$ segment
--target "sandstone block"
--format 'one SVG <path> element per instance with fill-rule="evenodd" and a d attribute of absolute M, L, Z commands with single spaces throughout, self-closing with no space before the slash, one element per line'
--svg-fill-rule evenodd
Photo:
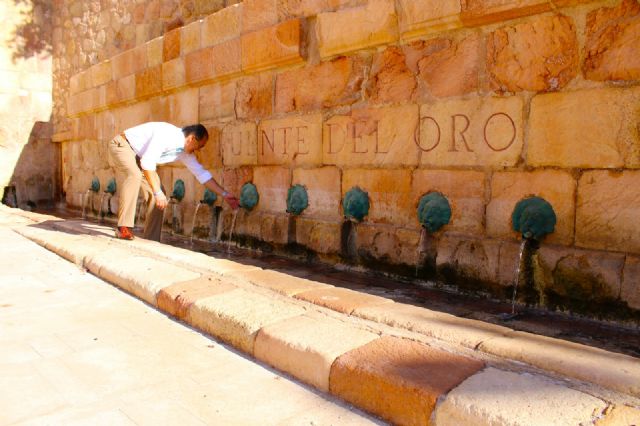
<path fill-rule="evenodd" d="M 235 106 L 237 117 L 241 119 L 255 119 L 269 116 L 272 114 L 273 92 L 273 75 L 270 73 L 260 73 L 260 74 L 252 76 L 239 80 L 237 84 Z"/>
<path fill-rule="evenodd" d="M 577 75 L 579 54 L 575 25 L 571 18 L 561 15 L 539 17 L 532 21 L 500 29 L 490 34 L 487 40 L 487 66 L 491 81 L 491 88 L 500 92 L 537 91 L 551 91 L 563 88 Z"/>
<path fill-rule="evenodd" d="M 454 0 L 449 0 L 437 2 L 422 3 L 409 0 L 400 0 L 398 4 L 398 11 L 399 29 L 403 39 L 408 39 L 426 35 L 437 32 L 458 28 L 462 26 L 460 19 L 461 6 L 461 2 Z"/>
<path fill-rule="evenodd" d="M 430 192 L 441 192 L 449 202 L 452 213 L 450 222 L 445 229 L 452 231 L 478 235 L 483 233 L 484 214 L 485 174 L 481 172 L 471 171 L 429 170 L 418 170 L 413 171 L 412 184 L 412 204 L 417 206 L 422 196 Z"/>
<path fill-rule="evenodd" d="M 627 256 L 625 261 L 621 291 L 621 300 L 627 303 L 628 306 L 634 309 L 640 310 L 640 258 L 633 256 Z"/>
<path fill-rule="evenodd" d="M 255 184 L 260 195 L 260 199 L 256 209 L 259 211 L 285 214 L 286 210 L 286 204 L 287 192 L 291 183 L 291 173 L 288 168 L 278 167 L 255 167 L 253 183 Z"/>
<path fill-rule="evenodd" d="M 145 44 L 146 48 L 146 56 L 147 66 L 152 67 L 162 64 L 163 60 L 163 55 L 164 41 L 163 37 L 158 37 L 154 39 L 149 41 Z"/>
<path fill-rule="evenodd" d="M 449 393 L 444 401 L 438 405 L 435 415 L 435 424 L 440 425 L 483 424 L 538 424 L 542 412 L 550 425 L 583 424 L 590 424 L 595 413 L 601 413 L 606 407 L 604 401 L 590 395 L 574 390 L 543 376 L 502 371 L 494 368 L 487 369 L 470 377 Z"/>
<path fill-rule="evenodd" d="M 151 121 L 151 104 L 148 102 L 141 102 L 115 110 L 115 122 L 114 127 L 117 131 L 121 131 L 147 121 Z"/>
<path fill-rule="evenodd" d="M 114 101 L 118 103 L 125 102 L 135 99 L 136 81 L 136 76 L 133 74 L 115 81 L 115 84 L 113 96 Z M 109 87 L 107 97 L 109 99 L 111 95 L 109 93 Z"/>
<path fill-rule="evenodd" d="M 418 108 L 415 104 L 402 106 L 373 109 L 362 109 L 352 110 L 350 115 L 336 115 L 325 121 L 323 131 L 323 163 L 327 165 L 348 166 L 367 166 L 388 167 L 401 166 L 406 167 L 417 165 L 419 149 L 416 139 L 418 124 Z"/>
<path fill-rule="evenodd" d="M 640 184 L 640 172 L 636 171 L 610 172 L 606 171 L 590 171 L 583 174 L 578 183 L 578 190 L 576 220 L 576 245 L 589 248 L 640 253 L 640 237 L 635 230 L 635 225 L 640 219 L 640 204 L 635 190 Z"/>
<path fill-rule="evenodd" d="M 382 226 L 365 223 L 360 223 L 355 230 L 355 245 L 358 257 L 363 261 L 367 262 L 372 265 L 376 265 L 382 262 L 388 265 L 414 265 L 417 261 L 417 249 L 420 238 L 420 230 L 399 229 L 389 226 Z"/>
<path fill-rule="evenodd" d="M 411 171 L 407 169 L 380 169 L 376 170 L 358 169 L 348 169 L 343 171 L 342 186 L 343 197 L 348 191 L 357 186 L 369 194 L 370 206 L 369 215 L 365 218 L 369 222 L 391 224 L 399 226 L 415 224 L 415 213 L 411 198 Z"/>
<path fill-rule="evenodd" d="M 112 80 L 112 70 L 110 61 L 105 61 L 90 67 L 91 79 L 91 83 L 93 87 L 96 87 L 107 83 Z"/>
<path fill-rule="evenodd" d="M 176 28 L 176 29 L 166 32 L 163 37 L 163 63 L 174 59 L 180 56 L 181 48 L 181 38 L 182 28 Z"/>
<path fill-rule="evenodd" d="M 345 354 L 335 361 L 330 373 L 330 392 L 395 424 L 412 425 L 423 425 L 430 424 L 430 417 L 435 408 L 437 399 L 483 368 L 482 362 L 449 353 L 415 342 L 394 337 L 383 337 Z"/>
<path fill-rule="evenodd" d="M 322 114 L 313 114 L 279 119 L 261 121 L 258 130 L 258 164 L 265 165 L 320 165 L 322 161 Z"/>
<path fill-rule="evenodd" d="M 397 16 L 396 16 L 394 3 L 389 0 L 372 0 L 362 7 L 318 14 L 317 17 L 316 32 L 321 57 L 324 58 L 383 44 L 392 43 L 398 40 Z M 353 25 L 354 21 L 361 24 Z"/>
<path fill-rule="evenodd" d="M 330 61 L 324 62 L 317 65 L 284 72 L 276 77 L 275 107 L 277 112 L 311 111 L 343 105 L 348 105 L 359 99 L 361 86 L 364 79 L 364 61 L 356 57 L 341 57 Z"/>
<path fill-rule="evenodd" d="M 262 328 L 258 334 L 255 344 L 255 354 L 256 358 L 284 371 L 324 392 L 329 392 L 329 376 L 333 362 L 343 354 L 377 339 L 378 335 L 365 330 L 349 326 L 339 321 L 324 317 L 312 317 L 304 315 L 289 320 Z"/>
<path fill-rule="evenodd" d="M 209 80 L 215 80 L 225 78 L 230 78 L 234 75 L 239 73 L 241 69 L 241 60 L 240 39 L 234 39 L 213 46 L 204 48 L 190 53 L 185 57 L 186 75 L 187 83 L 200 83 Z"/>
<path fill-rule="evenodd" d="M 89 70 L 86 70 L 73 75 L 69 79 L 70 90 L 71 94 L 76 94 L 80 92 L 84 91 L 90 88 L 92 84 L 91 79 L 91 75 Z"/>
<path fill-rule="evenodd" d="M 242 186 L 247 182 L 251 182 L 253 179 L 253 167 L 238 167 L 231 169 L 224 169 L 222 173 L 222 180 L 220 183 L 228 190 L 239 196 L 240 191 Z"/>
<path fill-rule="evenodd" d="M 136 74 L 135 80 L 136 88 L 136 98 L 144 98 L 156 95 L 162 91 L 163 77 L 162 71 L 164 66 L 155 66 L 157 67 L 149 68 Z"/>
<path fill-rule="evenodd" d="M 184 86 L 185 82 L 185 71 L 184 58 L 180 57 L 169 61 L 162 64 L 162 70 L 161 74 L 162 78 L 162 90 L 172 90 Z"/>
<path fill-rule="evenodd" d="M 300 46 L 301 38 L 301 25 L 299 19 L 293 19 L 267 28 L 249 33 L 245 33 L 241 37 L 242 51 L 242 70 L 246 72 L 255 72 L 271 68 L 275 68 L 292 64 L 301 63 L 304 59 L 301 54 Z"/>
<path fill-rule="evenodd" d="M 356 309 L 369 306 L 384 305 L 393 304 L 392 300 L 347 289 L 331 287 L 322 289 L 311 290 L 299 293 L 293 296 L 296 298 L 307 301 L 314 304 L 326 307 L 333 310 L 347 314 L 351 314 Z"/>
<path fill-rule="evenodd" d="M 605 168 L 640 167 L 640 136 L 636 129 L 638 122 L 636 106 L 640 100 L 640 88 L 617 89 L 606 88 L 564 93 L 539 95 L 532 99 L 530 112 L 527 163 L 532 166 L 556 166 L 566 168 Z"/>
<path fill-rule="evenodd" d="M 201 48 L 201 36 L 202 32 L 203 20 L 197 20 L 188 25 L 185 26 L 180 29 L 181 33 L 180 38 L 181 41 L 180 46 L 180 55 L 183 56 L 189 53 L 197 50 Z"/>
<path fill-rule="evenodd" d="M 248 354 L 253 354 L 255 338 L 259 330 L 265 326 L 302 315 L 306 311 L 300 306 L 284 302 L 280 300 L 239 289 L 198 300 L 192 306 L 188 315 L 188 322 L 198 328 L 226 342 Z"/>
<path fill-rule="evenodd" d="M 611 426 L 634 425 L 640 424 L 640 409 L 622 405 L 617 405 L 608 411 L 604 418 L 596 421 L 595 426 Z"/>
<path fill-rule="evenodd" d="M 339 169 L 334 167 L 324 167 L 320 168 L 309 169 L 297 168 L 293 170 L 293 174 L 292 185 L 300 184 L 304 186 L 307 191 L 309 204 L 302 214 L 305 216 L 330 220 L 340 220 L 341 216 L 340 212 L 341 194 L 341 174 Z"/>
<path fill-rule="evenodd" d="M 412 100 L 415 94 L 417 87 L 415 76 L 407 66 L 405 56 L 401 48 L 397 47 L 390 47 L 375 56 L 370 74 L 367 90 L 367 95 L 372 103 L 390 103 L 408 101 Z"/>
<path fill-rule="evenodd" d="M 283 213 L 261 213 L 262 216 L 260 226 L 260 232 L 256 237 L 264 241 L 279 245 L 286 245 L 289 241 L 290 222 L 295 219 Z"/>
<path fill-rule="evenodd" d="M 554 232 L 546 237 L 544 241 L 568 245 L 573 243 L 575 209 L 574 195 L 576 190 L 576 183 L 573 177 L 565 171 L 549 170 L 542 170 L 533 172 L 499 172 L 494 174 L 491 183 L 491 190 L 492 198 L 486 208 L 487 232 L 489 236 L 505 238 L 519 238 L 512 229 L 511 217 L 517 202 L 530 196 L 538 196 L 543 198 L 552 205 L 557 218 Z"/>
<path fill-rule="evenodd" d="M 583 71 L 586 78 L 592 80 L 635 80 L 640 79 L 640 55 L 638 55 L 637 42 L 640 32 L 640 4 L 633 0 L 623 0 L 617 7 L 607 8 L 601 8 L 591 12 L 587 16 L 586 28 L 585 57 L 583 65 Z"/>
<path fill-rule="evenodd" d="M 298 277 L 281 272 L 272 270 L 255 269 L 257 270 L 245 271 L 234 274 L 234 277 L 258 286 L 268 288 L 287 296 L 292 296 L 298 293 L 315 289 L 330 288 L 331 286 L 326 284 Z"/>
<path fill-rule="evenodd" d="M 241 26 L 242 10 L 244 3 L 229 6 L 214 13 L 208 16 L 203 20 L 202 29 L 202 47 L 212 46 L 219 43 L 239 37 L 241 32 Z"/>
<path fill-rule="evenodd" d="M 186 319 L 188 310 L 198 300 L 236 289 L 237 287 L 213 277 L 206 277 L 206 276 L 191 281 L 179 282 L 164 288 L 158 293 L 157 298 L 158 308 L 167 313 L 177 318 L 182 320 Z"/>
<path fill-rule="evenodd" d="M 200 88 L 199 115 L 201 121 L 216 120 L 227 120 L 235 118 L 235 104 L 236 84 L 233 80 L 232 82 L 223 82 L 205 86 Z"/>
<path fill-rule="evenodd" d="M 474 285 L 473 280 L 482 282 L 480 283 L 495 282 L 497 279 L 497 273 L 499 265 L 500 242 L 493 240 L 486 239 L 482 240 L 476 239 L 449 237 L 445 237 L 438 241 L 436 263 L 439 272 L 445 276 L 455 272 L 460 281 L 457 285 L 464 289 L 477 290 L 468 285 Z"/>
<path fill-rule="evenodd" d="M 224 166 L 258 165 L 257 140 L 257 131 L 255 123 L 251 122 L 235 122 L 225 126 L 222 131 L 222 143 L 221 150 Z"/>
<path fill-rule="evenodd" d="M 147 48 L 144 44 L 126 51 L 113 57 L 111 61 L 114 81 L 131 74 L 137 73 L 143 71 L 147 66 Z"/>
<path fill-rule="evenodd" d="M 242 14 L 242 32 L 250 32 L 274 25 L 278 23 L 278 4 L 277 0 L 248 0 L 243 1 Z"/>
<path fill-rule="evenodd" d="M 222 158 L 220 149 L 221 145 L 222 125 L 211 123 L 203 123 L 207 129 L 210 138 L 204 148 L 195 153 L 199 162 L 206 168 L 210 170 L 213 169 L 218 169 L 222 167 Z"/>
<path fill-rule="evenodd" d="M 335 254 L 340 252 L 341 244 L 341 223 L 320 221 L 313 219 L 307 219 L 304 217 L 296 218 L 296 242 L 312 250 L 317 253 L 324 254 Z"/>
<path fill-rule="evenodd" d="M 465 26 L 469 26 L 484 25 L 513 19 L 525 16 L 539 14 L 551 10 L 551 2 L 543 0 L 466 0 L 460 3 L 462 7 L 461 20 Z"/>
<path fill-rule="evenodd" d="M 278 9 L 279 19 L 282 20 L 297 17 L 309 17 L 314 16 L 322 12 L 336 10 L 351 7 L 361 6 L 365 4 L 367 0 L 278 0 Z"/>
<path fill-rule="evenodd" d="M 452 166 L 514 166 L 520 158 L 524 141 L 523 100 L 517 97 L 492 97 L 482 98 L 478 97 L 473 99 L 444 101 L 422 105 L 420 110 L 419 138 L 416 143 L 420 151 L 420 164 L 433 167 Z"/>
<path fill-rule="evenodd" d="M 169 109 L 168 120 L 177 126 L 181 127 L 198 122 L 198 88 L 191 88 L 189 89 L 183 90 L 166 97 Z"/>

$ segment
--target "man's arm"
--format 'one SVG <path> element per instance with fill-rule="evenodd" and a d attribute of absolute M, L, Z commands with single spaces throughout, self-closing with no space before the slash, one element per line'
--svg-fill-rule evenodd
<path fill-rule="evenodd" d="M 215 181 L 216 180 L 212 178 L 205 182 L 204 181 L 204 186 L 210 190 L 220 195 L 229 205 L 234 210 L 238 209 L 239 205 L 239 201 L 234 195 L 227 191 Z"/>
<path fill-rule="evenodd" d="M 162 211 L 167 206 L 168 202 L 166 195 L 162 191 L 161 182 L 159 176 L 156 171 L 146 170 L 142 170 L 145 178 L 148 182 L 152 190 L 155 199 L 156 207 Z"/>

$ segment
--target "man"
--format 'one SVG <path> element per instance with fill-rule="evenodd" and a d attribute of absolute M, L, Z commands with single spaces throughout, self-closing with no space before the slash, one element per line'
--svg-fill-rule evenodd
<path fill-rule="evenodd" d="M 169 203 L 156 170 L 157 165 L 179 160 L 186 166 L 201 184 L 219 195 L 235 210 L 239 205 L 238 199 L 217 183 L 212 176 L 197 160 L 193 153 L 205 146 L 208 140 L 208 132 L 202 124 L 191 125 L 181 129 L 169 123 L 161 122 L 149 122 L 131 128 L 116 136 L 109 144 L 109 154 L 115 167 L 126 176 L 120 187 L 119 196 L 118 221 L 115 238 L 130 240 L 134 238 L 132 230 L 135 221 L 136 205 L 139 191 L 142 187 L 147 205 L 147 209 L 143 237 L 158 241 L 160 240 L 164 210 Z"/>

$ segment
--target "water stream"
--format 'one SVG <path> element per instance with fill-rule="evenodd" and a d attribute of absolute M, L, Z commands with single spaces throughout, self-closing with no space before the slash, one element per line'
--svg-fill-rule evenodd
<path fill-rule="evenodd" d="M 235 228 L 236 220 L 239 210 L 240 209 L 236 209 L 234 212 L 230 230 L 229 237 L 227 245 L 227 253 L 230 257 L 231 253 L 231 247 L 234 229 Z"/>
<path fill-rule="evenodd" d="M 89 190 L 87 190 L 83 197 L 82 216 L 83 220 L 84 219 L 88 216 L 86 216 L 86 211 L 87 203 L 90 198 L 92 198 L 92 192 L 90 188 Z"/>
<path fill-rule="evenodd" d="M 197 217 L 199 209 L 203 204 L 202 202 L 198 202 L 196 205 L 196 206 L 193 217 L 191 231 L 190 240 L 190 244 L 193 245 L 193 239 L 196 222 Z"/>
<path fill-rule="evenodd" d="M 422 255 L 424 252 L 423 246 L 427 231 L 424 227 L 421 227 L 420 239 L 419 240 L 417 250 L 416 264 L 415 273 L 415 277 L 417 278 L 419 274 L 419 270 L 422 262 Z"/>
<path fill-rule="evenodd" d="M 511 312 L 509 313 L 501 314 L 501 318 L 504 320 L 511 320 L 517 317 L 519 313 L 516 313 L 515 307 L 516 303 L 517 291 L 520 279 L 520 273 L 522 269 L 523 258 L 524 254 L 527 249 L 528 244 L 531 240 L 528 238 L 524 238 L 520 246 L 519 255 L 515 270 L 515 274 L 512 297 L 511 304 Z"/>

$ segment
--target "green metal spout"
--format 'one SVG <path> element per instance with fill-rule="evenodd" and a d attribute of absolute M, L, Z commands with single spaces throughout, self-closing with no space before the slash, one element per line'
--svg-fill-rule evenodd
<path fill-rule="evenodd" d="M 514 231 L 521 233 L 524 239 L 531 239 L 540 240 L 554 231 L 557 220 L 556 215 L 550 203 L 540 197 L 532 196 L 518 202 L 512 214 L 512 224 Z"/>
<path fill-rule="evenodd" d="M 97 193 L 99 192 L 100 188 L 100 182 L 98 178 L 96 177 L 94 177 L 91 182 L 90 189 L 92 192 Z"/>
<path fill-rule="evenodd" d="M 170 198 L 174 199 L 178 202 L 182 201 L 185 195 L 185 185 L 183 180 L 179 179 L 177 179 L 174 184 L 172 193 Z"/>
<path fill-rule="evenodd" d="M 287 196 L 287 212 L 296 215 L 300 215 L 308 206 L 308 195 L 306 189 L 301 185 L 297 184 L 289 188 Z"/>
<path fill-rule="evenodd" d="M 424 228 L 430 233 L 434 233 L 450 222 L 451 216 L 451 208 L 447 199 L 440 192 L 432 192 L 425 195 L 420 199 L 417 211 L 419 221 Z"/>
<path fill-rule="evenodd" d="M 114 195 L 117 189 L 117 186 L 115 178 L 111 178 L 113 179 L 110 179 L 105 190 L 105 192 L 110 194 L 113 195 Z"/>
<path fill-rule="evenodd" d="M 251 183 L 245 183 L 241 189 L 240 196 L 240 206 L 245 209 L 249 211 L 253 209 L 257 205 L 259 201 L 259 195 L 257 189 L 255 185 Z"/>
<path fill-rule="evenodd" d="M 210 205 L 208 206 L 213 206 L 213 205 L 217 199 L 217 194 L 214 192 L 208 189 L 206 189 L 203 194 L 203 198 L 200 202 L 200 203 Z"/>
<path fill-rule="evenodd" d="M 366 215 L 367 217 L 370 207 L 370 201 L 367 193 L 358 187 L 354 187 L 346 193 L 343 202 L 344 213 L 347 218 L 354 219 L 359 222 L 363 220 Z"/>

